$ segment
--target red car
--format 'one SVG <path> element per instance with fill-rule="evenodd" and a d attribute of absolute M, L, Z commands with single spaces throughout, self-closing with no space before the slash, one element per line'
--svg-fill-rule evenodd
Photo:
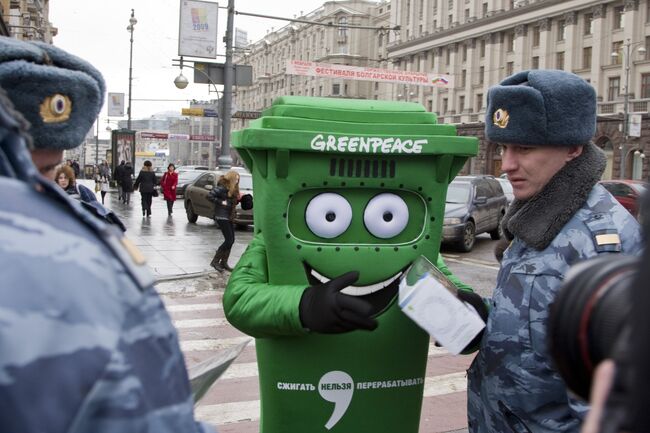
<path fill-rule="evenodd" d="M 648 186 L 646 182 L 638 180 L 630 180 L 624 179 L 622 180 L 610 180 L 600 181 L 599 183 L 607 189 L 632 215 L 638 218 L 640 198 L 645 192 Z"/>

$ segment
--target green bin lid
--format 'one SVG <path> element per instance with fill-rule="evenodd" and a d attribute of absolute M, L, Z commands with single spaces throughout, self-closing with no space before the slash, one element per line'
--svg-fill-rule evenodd
<path fill-rule="evenodd" d="M 329 154 L 406 155 L 412 154 L 474 156 L 478 149 L 478 139 L 474 137 L 457 137 L 454 125 L 437 125 L 435 115 L 426 111 L 420 104 L 402 102 L 285 96 L 275 100 L 272 107 L 264 111 L 264 117 L 251 122 L 248 128 L 233 133 L 233 146 L 238 149 L 263 150 L 281 150 L 325 153 Z"/>

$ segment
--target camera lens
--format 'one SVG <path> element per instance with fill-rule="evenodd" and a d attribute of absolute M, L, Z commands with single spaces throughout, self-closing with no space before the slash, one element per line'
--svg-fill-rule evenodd
<path fill-rule="evenodd" d="M 606 255 L 582 262 L 571 268 L 550 310 L 548 330 L 550 349 L 558 370 L 569 388 L 576 394 L 587 401 L 589 397 L 592 377 L 595 368 L 599 362 L 614 355 L 615 344 L 620 344 L 617 340 L 628 322 L 632 307 L 631 284 L 639 262 L 636 257 Z"/>

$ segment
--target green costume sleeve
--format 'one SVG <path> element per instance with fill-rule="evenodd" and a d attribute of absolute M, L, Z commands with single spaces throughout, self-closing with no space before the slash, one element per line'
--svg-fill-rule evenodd
<path fill-rule="evenodd" d="M 458 289 L 463 290 L 473 291 L 473 289 L 469 286 L 464 283 L 450 271 L 442 259 L 442 255 L 438 254 L 436 265 L 437 268 L 455 285 Z"/>
<path fill-rule="evenodd" d="M 268 282 L 266 247 L 262 234 L 256 234 L 231 275 L 223 297 L 223 305 L 225 314 L 230 323 L 242 332 L 257 338 L 296 335 L 302 335 L 308 332 L 303 329 L 299 316 L 299 303 L 306 286 L 300 285 L 275 285 Z"/>

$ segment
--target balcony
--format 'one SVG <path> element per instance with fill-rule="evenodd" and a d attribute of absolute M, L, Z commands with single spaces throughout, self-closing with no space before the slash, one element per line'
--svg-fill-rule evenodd
<path fill-rule="evenodd" d="M 624 100 L 617 100 L 615 101 L 598 102 L 598 115 L 616 115 L 624 113 Z M 650 98 L 646 98 L 644 99 L 630 99 L 628 108 L 630 113 L 648 113 L 650 106 Z"/>

